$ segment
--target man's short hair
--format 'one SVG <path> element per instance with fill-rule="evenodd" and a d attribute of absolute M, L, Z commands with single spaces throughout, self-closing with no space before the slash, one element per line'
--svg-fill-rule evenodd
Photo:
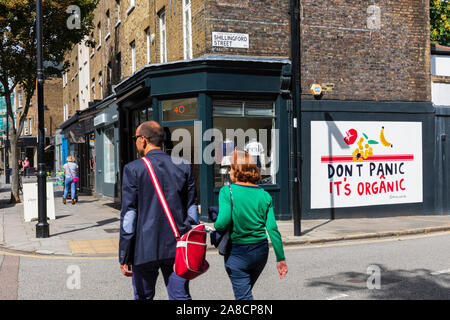
<path fill-rule="evenodd" d="M 140 129 L 140 135 L 144 136 L 148 142 L 154 146 L 158 147 L 162 147 L 164 139 L 164 131 L 160 124 L 154 121 L 148 121 L 143 123 L 142 122 Z"/>

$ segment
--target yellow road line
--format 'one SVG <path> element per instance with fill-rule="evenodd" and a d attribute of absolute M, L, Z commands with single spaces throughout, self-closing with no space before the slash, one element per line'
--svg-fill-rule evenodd
<path fill-rule="evenodd" d="M 41 259 L 56 260 L 107 260 L 118 259 L 118 256 L 93 257 L 87 257 L 79 256 L 81 257 L 67 256 L 62 256 L 44 255 L 21 253 L 9 252 L 0 250 L 0 255 L 6 255 L 22 257 L 29 258 Z"/>

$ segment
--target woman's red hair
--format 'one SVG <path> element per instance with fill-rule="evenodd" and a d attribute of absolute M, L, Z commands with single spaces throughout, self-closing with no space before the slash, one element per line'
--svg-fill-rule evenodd
<path fill-rule="evenodd" d="M 232 155 L 231 160 L 231 167 L 234 172 L 233 177 L 236 182 L 244 182 L 256 184 L 261 180 L 261 176 L 260 171 L 257 165 L 254 157 L 250 156 L 247 152 L 235 150 Z"/>

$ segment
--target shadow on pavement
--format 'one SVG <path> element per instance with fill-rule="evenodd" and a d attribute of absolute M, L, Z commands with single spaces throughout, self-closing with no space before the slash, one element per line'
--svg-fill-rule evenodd
<path fill-rule="evenodd" d="M 324 277 L 309 279 L 307 286 L 312 287 L 326 288 L 331 294 L 346 293 L 358 290 L 364 290 L 370 294 L 366 298 L 377 300 L 446 300 L 450 299 L 450 274 L 438 274 L 432 275 L 432 270 L 425 269 L 403 270 L 387 270 L 384 266 L 373 264 L 381 269 L 378 283 L 375 277 L 375 273 L 368 273 L 346 272 Z M 350 295 L 347 299 L 353 299 Z M 367 287 L 372 286 L 373 290 Z M 379 284 L 379 289 L 375 286 Z M 355 300 L 359 297 L 353 297 Z"/>
<path fill-rule="evenodd" d="M 301 231 L 301 235 L 305 235 L 314 230 L 329 223 L 334 220 L 329 219 L 331 220 L 329 220 L 318 225 L 306 230 L 302 232 Z"/>
<path fill-rule="evenodd" d="M 121 210 L 121 203 L 119 202 L 113 202 L 109 203 L 106 203 L 102 205 L 107 206 L 109 207 L 117 210 Z"/>
<path fill-rule="evenodd" d="M 16 203 L 12 203 L 11 204 L 10 199 L 4 199 L 0 200 L 0 209 L 4 209 L 13 207 L 17 204 Z"/>
<path fill-rule="evenodd" d="M 61 235 L 75 232 L 93 228 L 101 227 L 101 226 L 120 221 L 120 219 L 116 218 L 112 218 L 110 219 L 102 220 L 95 223 L 97 224 L 90 226 L 77 229 L 75 229 L 67 231 L 54 234 L 51 234 L 51 237 L 57 236 Z"/>
<path fill-rule="evenodd" d="M 59 216 L 54 217 L 57 219 L 63 219 L 63 218 L 71 216 L 72 215 L 61 215 Z"/>

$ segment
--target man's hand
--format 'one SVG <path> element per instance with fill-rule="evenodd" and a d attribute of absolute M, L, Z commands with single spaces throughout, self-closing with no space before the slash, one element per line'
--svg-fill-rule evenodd
<path fill-rule="evenodd" d="M 285 260 L 283 261 L 277 262 L 277 268 L 281 279 L 285 277 L 288 271 L 288 268 Z"/>
<path fill-rule="evenodd" d="M 131 277 L 133 274 L 131 269 L 131 265 L 127 264 L 121 264 L 120 267 L 122 274 L 127 277 Z"/>

